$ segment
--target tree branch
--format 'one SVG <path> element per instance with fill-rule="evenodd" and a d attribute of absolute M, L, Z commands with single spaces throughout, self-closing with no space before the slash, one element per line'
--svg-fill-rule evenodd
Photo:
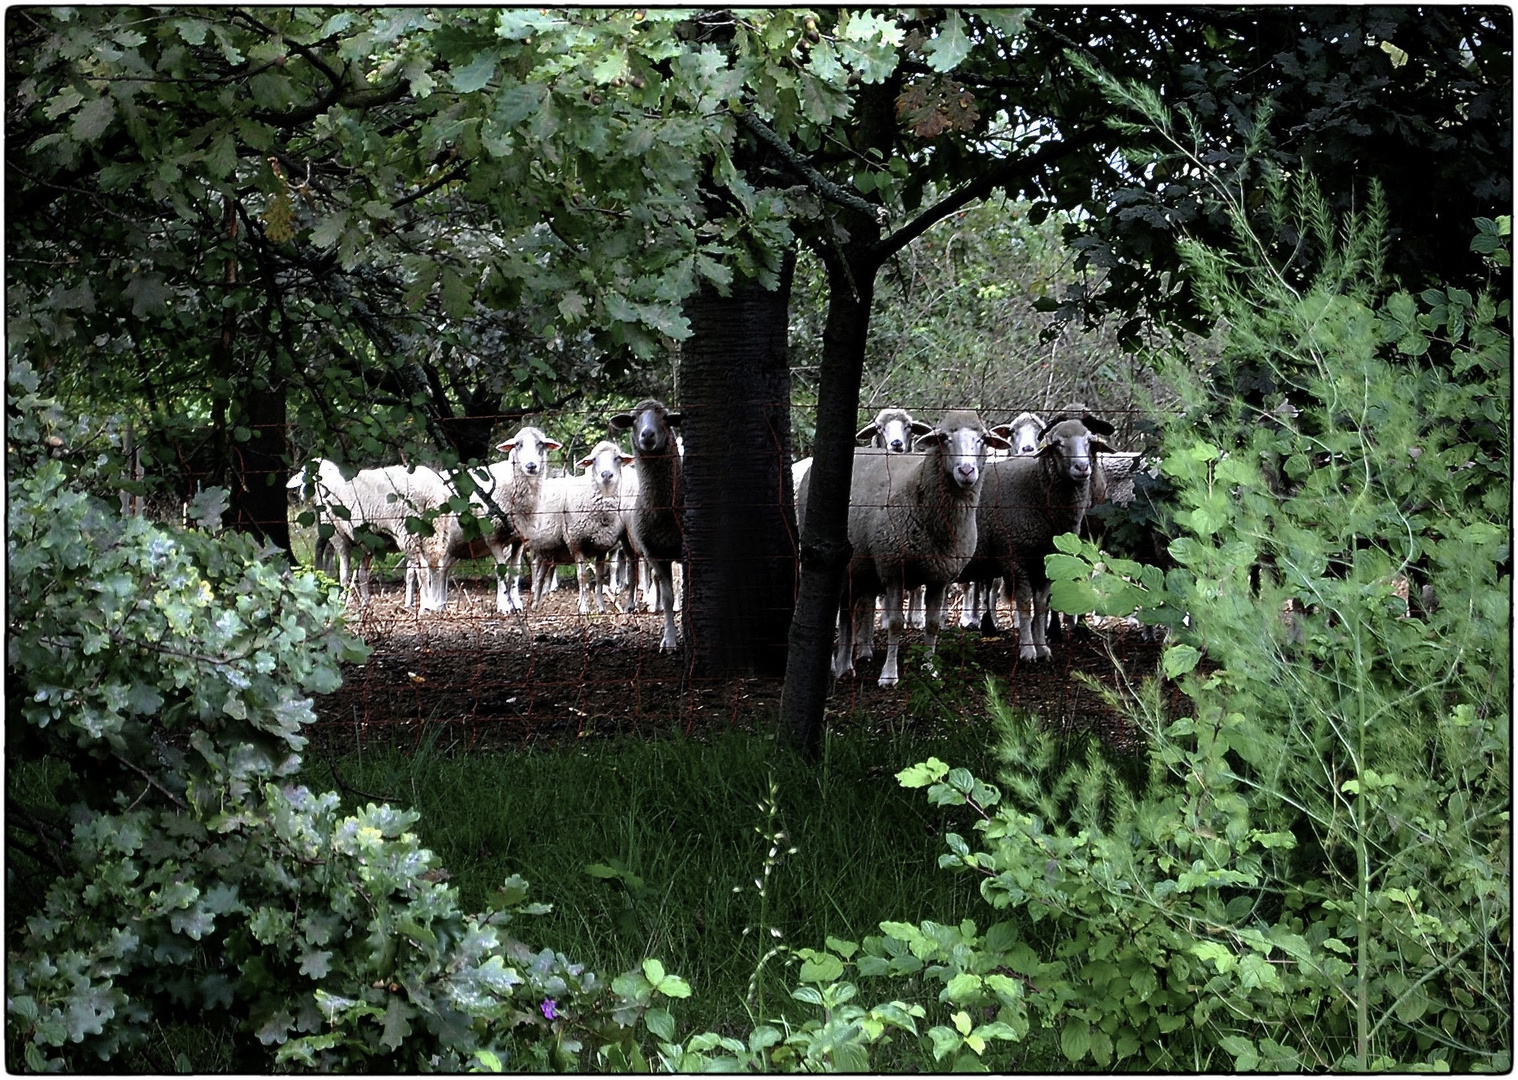
<path fill-rule="evenodd" d="M 883 222 L 887 215 L 885 208 L 870 202 L 828 179 L 791 147 L 789 143 L 750 110 L 734 114 L 737 121 L 765 145 L 776 153 L 806 181 L 808 187 L 821 198 L 865 216 L 874 221 Z"/>
<path fill-rule="evenodd" d="M 874 248 L 874 255 L 882 262 L 914 241 L 940 220 L 997 189 L 1007 187 L 1016 181 L 1034 178 L 1057 161 L 1097 143 L 1104 132 L 1098 129 L 1087 129 L 1070 138 L 1055 142 L 1046 142 L 1033 154 L 1005 159 L 918 215 L 902 228 L 883 238 Z"/>

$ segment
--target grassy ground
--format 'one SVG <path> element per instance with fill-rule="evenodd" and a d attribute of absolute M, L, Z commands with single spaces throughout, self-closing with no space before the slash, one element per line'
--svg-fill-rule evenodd
<path fill-rule="evenodd" d="M 517 927 L 530 944 L 554 949 L 609 976 L 654 955 L 693 984 L 694 995 L 673 1009 L 682 1031 L 746 1035 L 756 1017 L 806 1019 L 806 1011 L 788 998 L 796 976 L 783 954 L 769 961 L 756 985 L 761 956 L 776 944 L 821 947 L 827 934 L 858 942 L 883 920 L 998 921 L 968 878 L 938 868 L 945 831 L 969 832 L 965 810 L 942 812 L 894 781 L 897 770 L 933 755 L 991 777 L 987 729 L 958 726 L 915 737 L 853 734 L 830 739 L 824 760 L 814 764 L 775 749 L 772 737 L 737 730 L 711 739 L 608 740 L 570 746 L 452 757 L 385 750 L 354 753 L 333 763 L 345 787 L 423 811 L 419 834 L 441 857 L 466 909 L 477 909 L 507 875 L 518 872 L 532 884 L 532 899 L 553 904 L 553 912 Z M 932 1067 L 913 1046 L 897 1046 L 881 1067 Z M 899 996 L 902 987 L 867 981 L 860 986 L 866 1004 Z M 774 860 L 769 855 L 775 832 L 785 833 Z M 1027 1068 L 1027 1045 L 1015 1050 Z M 321 786 L 320 765 L 309 780 Z"/>

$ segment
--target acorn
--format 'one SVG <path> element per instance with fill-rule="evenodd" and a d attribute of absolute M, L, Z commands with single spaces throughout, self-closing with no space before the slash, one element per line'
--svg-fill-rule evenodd
<path fill-rule="evenodd" d="M 592 106 L 600 106 L 604 100 L 598 94 L 590 94 L 589 100 Z"/>
<path fill-rule="evenodd" d="M 633 75 L 630 79 L 630 85 L 635 89 L 642 90 L 646 84 L 644 79 L 638 75 Z"/>

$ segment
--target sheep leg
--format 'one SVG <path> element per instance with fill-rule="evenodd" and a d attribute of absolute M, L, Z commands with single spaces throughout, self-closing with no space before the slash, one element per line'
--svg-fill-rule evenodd
<path fill-rule="evenodd" d="M 520 589 L 520 580 L 522 573 L 522 566 L 526 552 L 524 544 L 519 541 L 513 543 L 510 548 L 512 555 L 512 568 L 509 586 L 509 598 L 510 610 L 517 612 L 523 611 L 525 607 Z"/>
<path fill-rule="evenodd" d="M 885 586 L 883 620 L 887 633 L 887 645 L 886 656 L 878 683 L 882 687 L 894 687 L 899 680 L 898 658 L 900 642 L 904 625 L 902 585 L 898 582 L 888 582 Z"/>
<path fill-rule="evenodd" d="M 909 591 L 907 595 L 907 624 L 914 628 L 923 628 L 925 624 L 925 607 L 924 592 L 922 588 L 916 588 Z"/>
<path fill-rule="evenodd" d="M 961 627 L 967 628 L 977 626 L 980 619 L 979 610 L 981 594 L 981 587 L 979 583 L 965 583 L 961 596 L 961 613 L 959 623 Z"/>
<path fill-rule="evenodd" d="M 1048 606 L 1050 594 L 1050 584 L 1046 582 L 1035 588 L 1030 589 L 1033 605 L 1031 644 L 1033 655 L 1029 655 L 1029 646 L 1021 647 L 1021 658 L 1041 660 L 1052 658 L 1052 651 L 1046 641 L 1046 631 L 1048 620 Z"/>
<path fill-rule="evenodd" d="M 938 635 L 943 625 L 944 598 L 946 586 L 941 584 L 930 584 L 924 587 L 924 639 L 929 655 L 934 652 Z"/>
<path fill-rule="evenodd" d="M 605 585 L 607 574 L 607 564 L 608 558 L 606 554 L 601 554 L 594 559 L 594 594 L 597 613 L 604 614 L 606 610 L 604 601 Z"/>
<path fill-rule="evenodd" d="M 660 652 L 672 652 L 678 649 L 678 641 L 675 624 L 674 611 L 674 593 L 672 577 L 672 564 L 670 560 L 657 559 L 651 561 L 658 590 L 658 600 L 664 615 L 664 633 L 660 645 Z"/>
<path fill-rule="evenodd" d="M 580 615 L 589 615 L 589 566 L 583 555 L 575 555 L 576 578 L 578 593 L 578 610 Z"/>
<path fill-rule="evenodd" d="M 998 623 L 997 610 L 1002 589 L 1002 580 L 999 576 L 986 583 L 983 587 L 983 610 L 980 614 L 980 627 L 983 634 L 996 634 L 1000 632 Z"/>
<path fill-rule="evenodd" d="M 852 677 L 854 671 L 852 649 L 853 625 L 854 614 L 852 605 L 841 602 L 837 614 L 838 642 L 832 666 L 832 672 L 835 678 Z"/>

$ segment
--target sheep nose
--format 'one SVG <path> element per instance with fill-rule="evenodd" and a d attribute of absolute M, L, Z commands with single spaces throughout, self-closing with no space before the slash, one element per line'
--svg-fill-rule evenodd
<path fill-rule="evenodd" d="M 523 463 L 523 469 L 525 473 L 532 475 L 537 473 L 539 469 L 538 463 L 529 461 Z"/>
<path fill-rule="evenodd" d="M 967 484 L 973 483 L 977 474 L 977 467 L 972 463 L 963 463 L 957 466 L 957 473 L 961 479 L 961 482 Z"/>
<path fill-rule="evenodd" d="M 903 441 L 899 439 L 892 439 L 889 444 L 889 448 L 894 452 L 902 452 L 905 448 Z"/>

